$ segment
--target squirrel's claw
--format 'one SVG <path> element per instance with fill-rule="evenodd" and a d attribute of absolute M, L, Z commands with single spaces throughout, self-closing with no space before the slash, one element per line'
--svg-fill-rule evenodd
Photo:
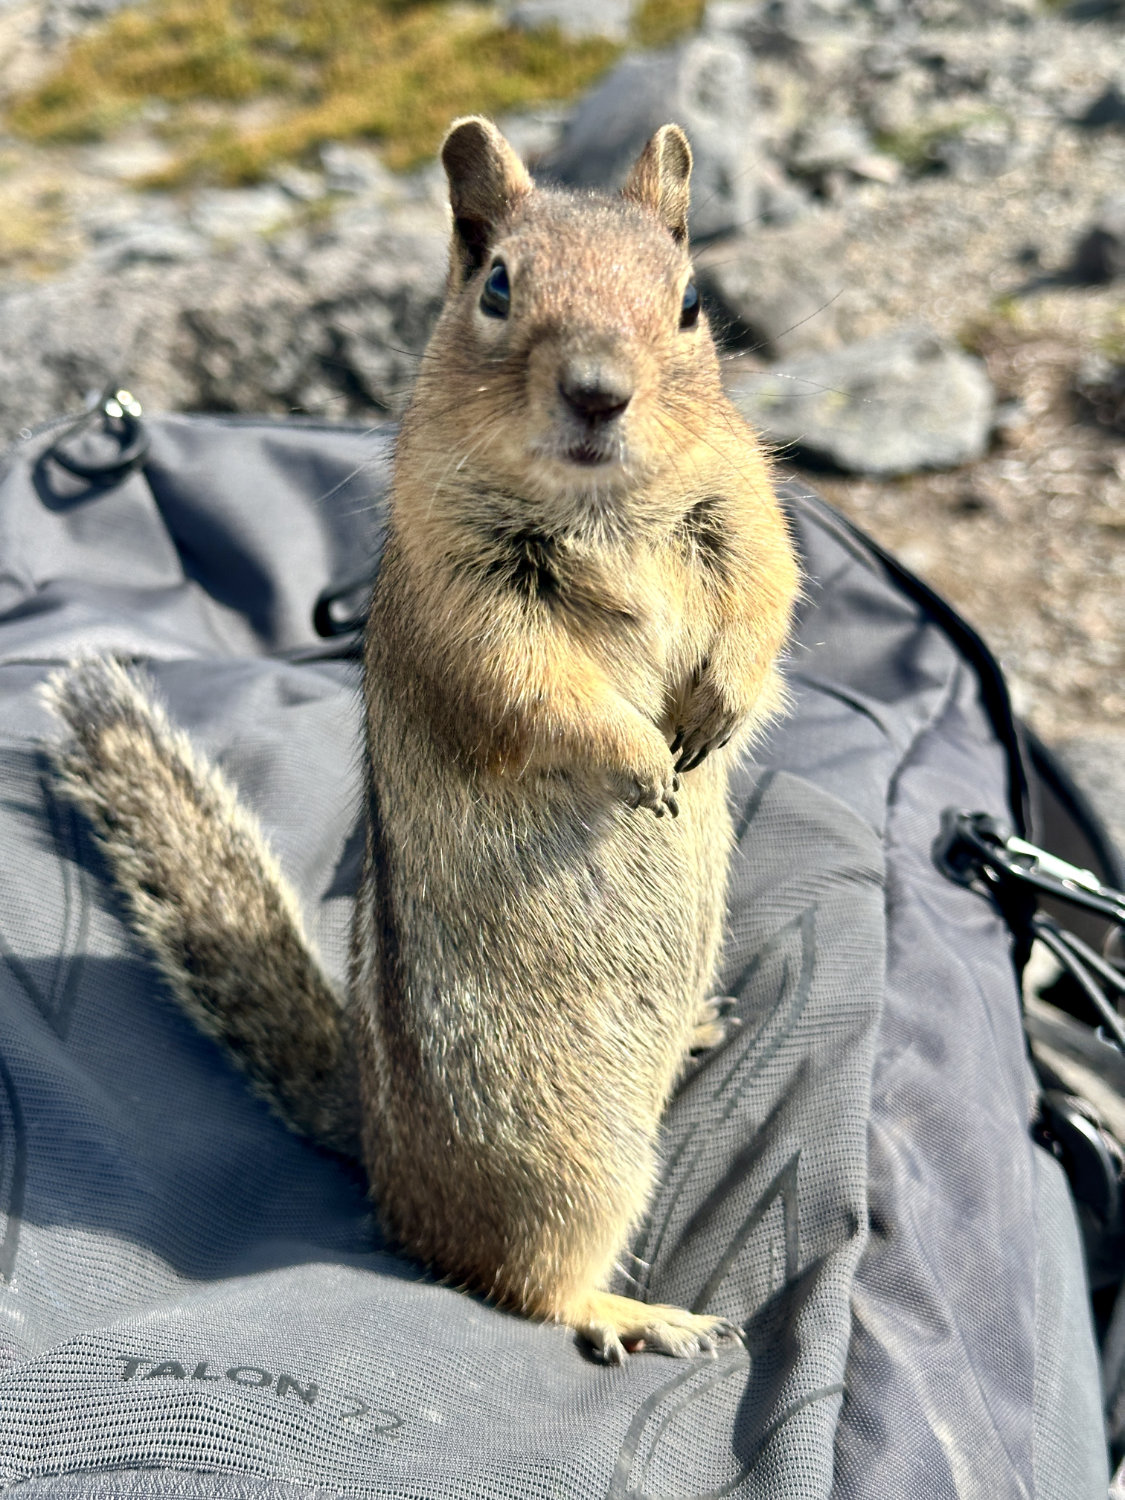
<path fill-rule="evenodd" d="M 682 775 L 696 769 L 712 751 L 723 748 L 730 740 L 737 722 L 735 715 L 727 714 L 717 721 L 713 720 L 694 729 L 688 730 L 677 736 L 680 741 L 680 749 L 675 764 L 675 771 Z"/>
<path fill-rule="evenodd" d="M 727 1319 L 670 1306 L 644 1304 L 603 1291 L 592 1292 L 567 1318 L 589 1344 L 592 1356 L 601 1363 L 622 1364 L 627 1352 L 653 1351 L 681 1358 L 691 1358 L 698 1355 L 715 1358 L 719 1348 L 732 1342 L 743 1342 L 742 1330 Z"/>
<path fill-rule="evenodd" d="M 595 1361 L 611 1366 L 623 1365 L 626 1358 L 626 1347 L 614 1329 L 609 1324 L 592 1328 L 588 1327 L 582 1330 L 582 1334 L 589 1345 L 591 1354 Z"/>

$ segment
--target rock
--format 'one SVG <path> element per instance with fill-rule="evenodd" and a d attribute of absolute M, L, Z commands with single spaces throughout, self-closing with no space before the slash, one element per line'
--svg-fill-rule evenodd
<path fill-rule="evenodd" d="M 1114 431 L 1125 434 L 1125 363 L 1113 360 L 1104 355 L 1092 354 L 1084 359 L 1075 376 L 1074 391 L 1084 409 L 1100 424 Z"/>
<path fill-rule="evenodd" d="M 751 25 L 762 9 L 759 0 L 708 0 L 701 22 L 701 29 L 706 34 L 742 33 Z"/>
<path fill-rule="evenodd" d="M 840 288 L 830 286 L 821 273 L 800 259 L 792 250 L 778 252 L 766 236 L 754 232 L 703 251 L 697 258 L 697 280 L 706 300 L 716 334 L 728 346 L 762 350 L 768 358 L 788 356 L 803 350 L 822 349 L 838 343 L 832 300 Z"/>
<path fill-rule="evenodd" d="M 178 318 L 177 365 L 195 382 L 208 409 L 239 410 L 295 408 L 339 415 L 402 411 L 416 371 L 418 359 L 441 303 L 447 264 L 442 237 L 396 232 L 377 226 L 344 234 L 331 231 L 307 244 L 300 238 L 278 250 L 282 265 L 272 266 L 256 280 L 236 275 L 184 302 Z"/>
<path fill-rule="evenodd" d="M 98 266 L 107 271 L 116 272 L 127 266 L 144 263 L 155 264 L 170 264 L 200 259 L 210 252 L 211 246 L 201 236 L 182 226 L 138 223 L 125 232 L 110 239 L 99 248 L 95 258 Z"/>
<path fill-rule="evenodd" d="M 360 195 L 386 192 L 391 188 L 392 180 L 387 169 L 374 151 L 341 142 L 328 142 L 320 147 L 319 158 L 328 192 L 350 195 Z"/>
<path fill-rule="evenodd" d="M 212 247 L 205 237 L 189 227 L 178 205 L 170 199 L 155 195 L 121 195 L 83 216 L 82 226 L 94 250 L 94 264 L 103 272 L 114 273 L 126 266 L 141 263 L 169 264 L 197 259 L 209 253 Z"/>
<path fill-rule="evenodd" d="M 188 217 L 190 226 L 206 237 L 215 241 L 235 243 L 278 227 L 292 216 L 294 200 L 276 184 L 267 183 L 255 187 L 240 189 L 205 189 L 197 194 L 191 206 Z"/>
<path fill-rule="evenodd" d="M 225 257 L 165 268 L 126 262 L 112 279 L 88 267 L 67 277 L 0 296 L 0 443 L 37 421 L 80 404 L 87 393 L 114 377 L 128 384 L 148 408 L 276 413 L 309 412 L 342 419 L 402 411 L 440 301 L 446 272 L 444 236 L 434 223 L 423 233 L 393 231 L 378 225 L 343 233 L 293 234 L 285 245 L 235 244 Z"/>
<path fill-rule="evenodd" d="M 995 409 L 993 421 L 993 432 L 1003 440 L 1011 440 L 1017 438 L 1020 433 L 1026 430 L 1032 418 L 1026 402 L 1020 399 L 1010 399 L 999 403 Z M 987 502 L 981 507 L 986 508 Z"/>
<path fill-rule="evenodd" d="M 1076 245 L 1070 273 L 1076 281 L 1092 285 L 1107 283 L 1125 275 L 1125 194 L 1117 194 L 1104 201 L 1094 222 Z"/>
<path fill-rule="evenodd" d="M 753 222 L 759 210 L 757 171 L 760 155 L 754 123 L 752 65 L 749 52 L 732 37 L 721 41 L 697 36 L 670 49 L 626 56 L 603 82 L 576 106 L 558 148 L 540 163 L 543 174 L 572 186 L 614 190 L 621 187 L 629 168 L 653 132 L 663 123 L 676 120 L 688 132 L 694 156 L 691 231 L 695 239 L 706 239 Z"/>
<path fill-rule="evenodd" d="M 806 356 L 788 363 L 784 371 L 746 375 L 732 383 L 731 395 L 744 414 L 775 443 L 787 445 L 817 462 L 848 472 L 886 477 L 923 469 L 952 467 L 980 457 L 987 447 L 995 397 L 982 363 L 948 344 L 923 327 L 911 326 L 825 354 Z"/>
<path fill-rule="evenodd" d="M 790 171 L 799 176 L 818 177 L 830 171 L 848 168 L 852 162 L 871 153 L 874 148 L 867 134 L 858 123 L 849 119 L 830 116 L 816 120 L 800 131 L 793 142 L 787 157 L 787 165 Z"/>
<path fill-rule="evenodd" d="M 1125 17 L 1125 0 L 1072 0 L 1071 4 L 1066 7 L 1063 13 L 1068 20 L 1083 22 L 1093 20 L 1111 20 Z"/>
<path fill-rule="evenodd" d="M 809 211 L 811 204 L 810 195 L 787 176 L 778 164 L 768 159 L 762 159 L 757 167 L 758 224 L 779 226 L 789 224 Z"/>
<path fill-rule="evenodd" d="M 74 37 L 107 19 L 117 11 L 125 8 L 138 0 L 45 0 L 40 13 L 37 30 L 40 43 L 47 47 L 53 47 Z"/>
<path fill-rule="evenodd" d="M 1087 129 L 1117 128 L 1125 131 L 1125 91 L 1115 82 L 1110 84 L 1074 123 Z"/>
<path fill-rule="evenodd" d="M 1023 153 L 1009 126 L 1001 120 L 988 120 L 973 123 L 960 130 L 936 139 L 931 146 L 928 154 L 935 165 L 946 170 L 962 181 L 980 181 L 1006 173 L 1020 160 Z"/>
<path fill-rule="evenodd" d="M 1107 731 L 1100 733 L 1090 733 L 1066 740 L 1053 747 L 1110 832 L 1121 855 L 1125 860 L 1125 777 L 1122 773 L 1125 766 L 1125 731 Z"/>
<path fill-rule="evenodd" d="M 283 164 L 273 170 L 271 176 L 274 183 L 294 202 L 305 204 L 321 201 L 325 196 L 327 189 L 323 176 L 315 172 L 290 164 Z"/>
<path fill-rule="evenodd" d="M 787 167 L 793 175 L 810 183 L 823 196 L 834 199 L 847 181 L 859 179 L 891 183 L 901 174 L 901 165 L 888 155 L 878 152 L 862 126 L 852 119 L 828 116 L 799 131 L 791 144 L 787 157 Z"/>
<path fill-rule="evenodd" d="M 174 160 L 174 155 L 164 143 L 145 133 L 130 133 L 112 141 L 87 147 L 83 153 L 86 166 L 93 173 L 126 182 L 155 174 L 168 168 Z"/>
<path fill-rule="evenodd" d="M 878 39 L 863 50 L 860 61 L 866 75 L 881 82 L 897 78 L 907 70 L 911 63 L 910 49 L 902 38 L 892 36 Z"/>
<path fill-rule="evenodd" d="M 874 0 L 875 9 L 884 18 L 894 24 L 900 25 L 913 23 L 925 28 L 970 27 L 989 21 L 1026 26 L 1034 22 L 1039 5 L 1038 0 Z"/>
<path fill-rule="evenodd" d="M 719 35 L 725 33 L 739 36 L 755 50 L 772 56 L 789 57 L 799 50 L 802 36 L 811 30 L 825 27 L 834 28 L 842 24 L 862 22 L 856 15 L 853 0 L 764 0 L 709 0 L 704 12 L 701 28 L 705 34 Z"/>
<path fill-rule="evenodd" d="M 556 26 L 561 34 L 570 39 L 600 37 L 623 43 L 628 37 L 632 0 L 517 0 L 504 8 L 504 22 L 517 30 L 532 31 Z"/>
<path fill-rule="evenodd" d="M 499 128 L 522 159 L 533 167 L 545 156 L 557 147 L 566 123 L 566 111 L 560 107 L 544 106 L 500 117 L 497 121 Z M 443 172 L 443 190 L 445 185 Z"/>

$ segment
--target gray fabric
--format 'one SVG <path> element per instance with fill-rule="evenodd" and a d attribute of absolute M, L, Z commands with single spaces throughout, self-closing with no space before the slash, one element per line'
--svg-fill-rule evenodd
<path fill-rule="evenodd" d="M 331 970 L 342 975 L 356 864 L 356 668 L 323 648 L 309 625 L 319 589 L 374 557 L 388 450 L 385 434 L 170 417 L 156 422 L 145 474 L 92 490 L 23 450 L 0 483 L 0 1474 L 19 1496 L 426 1497 L 828 1497 L 1105 1495 L 1107 1480 L 1095 1406 L 1097 1377 L 1069 1199 L 1043 1190 L 1027 1130 L 1030 1090 L 1007 938 L 986 903 L 940 876 L 928 855 L 941 809 L 950 803 L 1006 812 L 1008 773 L 973 670 L 952 640 L 849 534 L 812 502 L 791 498 L 811 580 L 791 664 L 796 710 L 736 778 L 738 845 L 721 990 L 737 996 L 743 1028 L 687 1077 L 666 1119 L 661 1186 L 617 1286 L 729 1315 L 747 1327 L 747 1348 L 708 1362 L 635 1355 L 620 1370 L 594 1366 L 565 1330 L 532 1325 L 436 1284 L 380 1243 L 359 1177 L 279 1127 L 218 1050 L 177 1013 L 124 927 L 82 826 L 52 797 L 38 743 L 51 728 L 35 694 L 50 666 L 82 650 L 143 657 L 176 718 L 223 766 L 267 827 Z M 1068 1389 L 1067 1436 L 1087 1468 L 1067 1491 L 1048 1452 Z"/>

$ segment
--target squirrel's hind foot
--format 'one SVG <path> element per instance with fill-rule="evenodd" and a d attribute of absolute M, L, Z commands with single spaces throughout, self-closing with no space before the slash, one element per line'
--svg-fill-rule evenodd
<path fill-rule="evenodd" d="M 731 997 L 716 997 L 705 1000 L 699 1007 L 689 1045 L 689 1051 L 693 1054 L 713 1049 L 727 1040 L 741 1025 L 741 1020 L 734 1012 L 738 1001 Z"/>
<path fill-rule="evenodd" d="M 647 1304 L 609 1292 L 590 1292 L 562 1319 L 574 1327 L 588 1341 L 595 1359 L 608 1364 L 622 1364 L 627 1353 L 646 1349 L 688 1359 L 701 1354 L 714 1358 L 720 1346 L 741 1341 L 741 1331 L 726 1319 L 709 1315 L 698 1315 L 673 1306 Z"/>

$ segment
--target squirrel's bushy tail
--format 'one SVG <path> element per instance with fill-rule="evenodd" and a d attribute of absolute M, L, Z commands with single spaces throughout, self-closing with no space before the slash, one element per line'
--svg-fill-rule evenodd
<path fill-rule="evenodd" d="M 137 679 L 112 659 L 89 659 L 53 674 L 44 691 L 47 703 L 69 732 L 49 749 L 62 792 L 87 815 L 128 906 L 135 931 L 151 951 L 178 999 L 200 1028 L 224 1043 L 254 1086 L 291 1128 L 347 1155 L 358 1157 L 358 1107 L 349 1024 L 305 934 L 299 907 L 255 819 L 239 802 L 221 774 L 199 756 Z"/>

